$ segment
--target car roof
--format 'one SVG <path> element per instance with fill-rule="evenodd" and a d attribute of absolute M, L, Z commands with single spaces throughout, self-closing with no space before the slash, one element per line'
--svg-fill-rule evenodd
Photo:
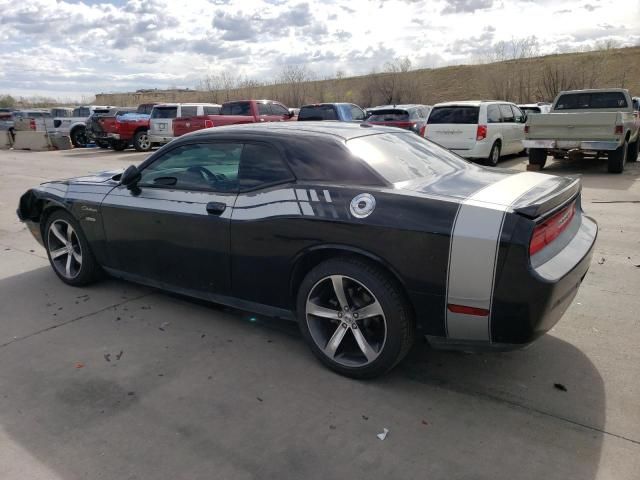
<path fill-rule="evenodd" d="M 278 122 L 258 123 L 223 126 L 200 130 L 177 138 L 192 138 L 196 136 L 213 137 L 226 134 L 230 135 L 235 134 L 245 135 L 258 134 L 267 134 L 271 136 L 287 136 L 295 133 L 297 135 L 304 133 L 337 137 L 343 140 L 348 140 L 359 137 L 385 133 L 413 133 L 392 127 L 345 122 L 331 121 L 313 121 L 297 122 Z"/>
<path fill-rule="evenodd" d="M 320 106 L 331 105 L 354 105 L 354 104 L 347 102 L 320 102 L 318 103 L 306 104 L 301 107 L 301 108 L 310 107 Z"/>
<path fill-rule="evenodd" d="M 469 100 L 465 101 L 454 101 L 437 103 L 432 107 L 453 106 L 479 106 L 483 104 L 490 103 L 501 103 L 512 104 L 512 102 L 500 100 Z"/>

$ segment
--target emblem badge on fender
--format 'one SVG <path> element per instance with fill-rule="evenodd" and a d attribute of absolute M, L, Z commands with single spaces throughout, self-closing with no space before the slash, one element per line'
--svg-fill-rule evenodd
<path fill-rule="evenodd" d="M 364 218 L 370 215 L 374 211 L 376 204 L 375 198 L 371 194 L 367 193 L 362 193 L 353 198 L 350 204 L 350 211 L 353 216 L 357 218 Z"/>

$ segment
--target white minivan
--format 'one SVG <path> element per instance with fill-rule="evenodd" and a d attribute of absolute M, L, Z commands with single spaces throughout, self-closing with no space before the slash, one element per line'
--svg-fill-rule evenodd
<path fill-rule="evenodd" d="M 151 112 L 149 128 L 149 139 L 152 144 L 166 144 L 174 138 L 173 127 L 173 119 L 180 117 L 189 117 L 213 114 L 213 112 L 218 113 L 220 106 L 209 103 L 167 103 L 154 106 Z"/>
<path fill-rule="evenodd" d="M 427 123 L 425 137 L 465 158 L 484 161 L 490 165 L 495 166 L 501 156 L 523 152 L 524 125 L 527 116 L 513 103 L 498 101 L 462 101 L 441 103 L 435 105 L 430 113 Z"/>

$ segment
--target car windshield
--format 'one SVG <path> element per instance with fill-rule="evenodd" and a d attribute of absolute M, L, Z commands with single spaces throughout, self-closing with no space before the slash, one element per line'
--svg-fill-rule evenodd
<path fill-rule="evenodd" d="M 248 116 L 252 115 L 251 111 L 250 102 L 234 102 L 232 103 L 227 103 L 223 105 L 220 110 L 220 115 L 231 115 Z"/>
<path fill-rule="evenodd" d="M 156 107 L 152 110 L 151 117 L 155 119 L 159 118 L 164 119 L 171 119 L 177 117 L 177 106 L 172 106 L 168 107 Z"/>
<path fill-rule="evenodd" d="M 479 107 L 475 106 L 443 106 L 441 107 L 434 107 L 429 116 L 427 123 L 432 124 L 477 124 L 479 115 Z"/>
<path fill-rule="evenodd" d="M 622 92 L 594 92 L 592 93 L 574 93 L 561 95 L 555 105 L 554 110 L 573 110 L 586 109 L 627 108 L 628 106 L 625 96 Z"/>
<path fill-rule="evenodd" d="M 408 112 L 404 110 L 391 109 L 389 110 L 377 110 L 373 111 L 372 115 L 366 121 L 373 122 L 404 122 L 409 121 L 410 117 Z"/>
<path fill-rule="evenodd" d="M 314 105 L 312 106 L 303 106 L 300 111 L 298 115 L 298 120 L 301 121 L 328 120 L 338 120 L 336 110 L 333 105 Z"/>
<path fill-rule="evenodd" d="M 467 165 L 466 161 L 445 149 L 423 138 L 411 133 L 385 133 L 387 134 L 371 135 L 354 138 L 346 142 L 347 146 L 353 155 L 362 159 L 373 169 L 386 180 L 391 183 L 404 182 L 425 177 L 435 177 L 449 173 Z"/>

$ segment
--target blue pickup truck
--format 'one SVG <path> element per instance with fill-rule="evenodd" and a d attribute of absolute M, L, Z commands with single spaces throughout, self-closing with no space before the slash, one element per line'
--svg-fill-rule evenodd
<path fill-rule="evenodd" d="M 361 122 L 365 120 L 366 114 L 362 108 L 354 104 L 348 103 L 321 103 L 302 106 L 298 115 L 298 121 L 319 121 L 328 120 L 348 122 Z"/>

